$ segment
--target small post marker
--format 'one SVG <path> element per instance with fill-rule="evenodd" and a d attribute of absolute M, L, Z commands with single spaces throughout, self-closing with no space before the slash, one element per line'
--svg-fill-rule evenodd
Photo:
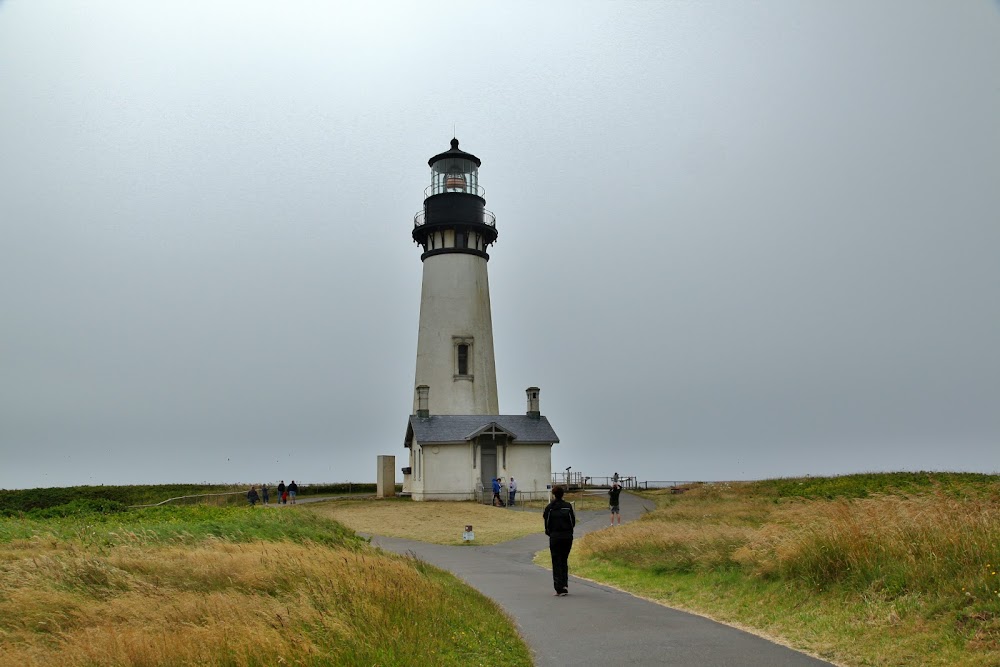
<path fill-rule="evenodd" d="M 474 540 L 475 538 L 472 525 L 466 525 L 465 530 L 463 534 L 463 541 L 470 542 Z"/>

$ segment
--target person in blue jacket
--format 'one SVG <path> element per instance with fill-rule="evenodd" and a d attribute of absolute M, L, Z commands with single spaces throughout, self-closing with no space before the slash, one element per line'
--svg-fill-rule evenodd
<path fill-rule="evenodd" d="M 500 489 L 501 489 L 499 480 L 496 478 L 492 478 L 493 501 L 492 502 L 493 506 L 502 506 L 503 502 L 500 493 Z"/>

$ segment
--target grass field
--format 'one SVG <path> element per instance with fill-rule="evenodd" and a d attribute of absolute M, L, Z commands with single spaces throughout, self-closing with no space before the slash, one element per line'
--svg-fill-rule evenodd
<path fill-rule="evenodd" d="M 418 502 L 386 499 L 375 501 L 327 501 L 303 505 L 303 509 L 311 513 L 333 519 L 359 532 L 448 545 L 463 544 L 464 525 L 473 525 L 476 545 L 495 544 L 542 531 L 542 524 L 539 513 L 494 507 L 473 502 Z"/>
<path fill-rule="evenodd" d="M 540 506 L 521 511 L 464 503 L 342 500 L 265 510 L 242 507 L 169 507 L 129 511 L 119 502 L 89 497 L 58 506 L 44 506 L 0 520 L 0 665 L 172 665 L 530 664 L 529 654 L 510 623 L 497 623 L 497 607 L 448 575 L 419 562 L 372 552 L 353 530 L 458 545 L 465 524 L 474 524 L 477 544 L 494 543 L 541 531 Z M 681 495 L 648 491 L 659 509 L 619 529 L 597 531 L 577 540 L 571 559 L 571 572 L 766 635 L 844 665 L 980 667 L 1000 662 L 1000 476 L 902 473 L 700 485 Z M 603 496 L 576 498 L 579 510 L 606 508 Z"/>
<path fill-rule="evenodd" d="M 414 502 L 404 499 L 387 499 L 376 501 L 341 500 L 309 504 L 309 511 L 333 519 L 359 532 L 447 545 L 469 544 L 462 540 L 464 525 L 474 526 L 475 539 L 472 544 L 483 545 L 496 544 L 543 531 L 541 515 L 546 502 L 536 501 L 513 509 L 494 507 L 473 502 L 452 502 L 438 501 Z M 574 502 L 579 512 L 591 509 L 606 509 L 608 504 L 606 495 L 594 495 L 577 492 L 566 495 L 566 499 Z"/>
<path fill-rule="evenodd" d="M 30 667 L 219 665 L 224 666 L 317 665 L 531 665 L 530 653 L 513 626 L 493 603 L 446 573 L 418 561 L 379 553 L 338 523 L 311 512 L 241 507 L 171 507 L 126 511 L 92 511 L 79 501 L 70 501 L 71 508 L 52 507 L 0 521 L 0 666 Z"/>
<path fill-rule="evenodd" d="M 122 509 L 132 506 L 142 506 L 168 502 L 173 505 L 209 504 L 221 506 L 245 504 L 249 484 L 237 485 L 203 484 L 170 484 L 166 485 L 121 486 L 88 486 L 10 490 L 0 489 L 0 516 L 14 516 L 38 510 L 53 510 L 57 513 L 66 514 L 75 511 Z M 338 484 L 317 484 L 300 486 L 300 495 L 304 497 L 322 495 L 340 495 L 356 493 L 375 493 L 375 484 L 362 484 L 342 483 Z M 271 482 L 271 497 L 276 500 L 275 484 Z"/>
<path fill-rule="evenodd" d="M 578 540 L 571 557 L 571 572 L 647 597 L 745 627 L 847 665 L 932 665 L 969 667 L 1000 664 L 1000 476 L 921 473 L 702 485 L 682 495 L 651 492 L 660 509 L 620 529 L 599 531 Z"/>

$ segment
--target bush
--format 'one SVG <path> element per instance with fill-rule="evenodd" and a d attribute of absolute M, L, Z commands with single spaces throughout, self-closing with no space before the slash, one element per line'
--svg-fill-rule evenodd
<path fill-rule="evenodd" d="M 112 514 L 128 511 L 127 506 L 117 501 L 104 499 L 77 499 L 65 504 L 41 509 L 33 509 L 26 513 L 29 517 L 38 519 L 57 518 L 88 514 Z"/>
<path fill-rule="evenodd" d="M 155 503 L 174 497 L 202 493 L 221 493 L 232 491 L 246 490 L 244 486 L 221 485 L 136 485 L 132 486 L 86 486 L 13 490 L 0 490 L 0 515 L 10 516 L 36 509 L 52 508 L 68 504 L 76 500 L 90 500 L 113 501 L 126 505 L 138 505 Z"/>

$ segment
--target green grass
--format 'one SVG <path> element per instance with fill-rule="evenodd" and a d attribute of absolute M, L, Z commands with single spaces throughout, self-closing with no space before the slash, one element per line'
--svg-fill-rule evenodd
<path fill-rule="evenodd" d="M 293 540 L 297 542 L 310 541 L 318 544 L 346 546 L 364 541 L 339 523 L 309 513 L 266 510 L 262 508 L 199 506 L 161 506 L 108 513 L 96 512 L 80 512 L 64 516 L 40 517 L 29 515 L 17 520 L 0 521 L 0 543 L 41 538 L 78 541 L 90 546 L 111 546 L 123 544 L 191 544 L 210 539 L 233 542 Z M 72 503 L 60 507 L 73 507 Z"/>
<path fill-rule="evenodd" d="M 864 473 L 831 477 L 809 477 L 773 479 L 749 483 L 748 487 L 754 495 L 762 497 L 824 499 L 846 498 L 865 498 L 881 494 L 913 494 L 938 491 L 954 495 L 993 493 L 1000 491 L 1000 475 L 951 472 L 899 472 L 895 473 Z"/>
<path fill-rule="evenodd" d="M 591 533 L 580 540 L 571 560 L 571 571 L 652 598 L 783 638 L 791 644 L 849 665 L 1000 665 L 1000 476 L 953 473 L 899 473 L 698 485 L 686 494 L 643 493 L 657 501 L 659 509 L 620 530 Z"/>
<path fill-rule="evenodd" d="M 262 666 L 275 664 L 408 666 L 413 664 L 530 666 L 530 653 L 513 624 L 494 603 L 449 574 L 417 560 L 381 553 L 336 521 L 296 508 L 190 506 L 131 509 L 76 499 L 52 508 L 0 519 L 0 635 L 3 639 L 0 667 L 46 665 L 167 665 L 186 664 Z"/>
<path fill-rule="evenodd" d="M 172 499 L 183 498 L 174 504 L 202 504 L 241 505 L 246 504 L 245 495 L 251 484 L 228 485 L 190 484 L 107 486 L 88 486 L 10 490 L 0 489 L 0 516 L 14 516 L 35 510 L 48 509 L 79 502 L 114 503 L 125 506 L 151 505 Z M 342 495 L 353 493 L 375 493 L 375 484 L 336 483 L 300 486 L 299 496 Z M 272 501 L 276 501 L 276 485 L 270 484 Z"/>

